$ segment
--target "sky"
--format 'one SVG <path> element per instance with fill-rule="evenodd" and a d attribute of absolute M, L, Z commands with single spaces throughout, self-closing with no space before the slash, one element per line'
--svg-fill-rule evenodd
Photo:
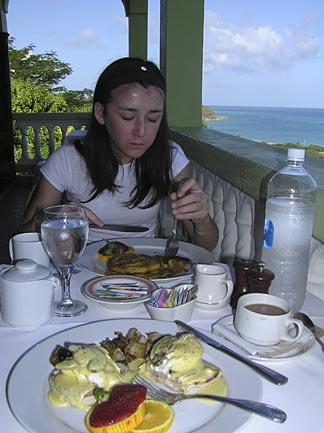
<path fill-rule="evenodd" d="M 205 0 L 205 9 L 203 67 L 203 105 L 324 108 L 324 0 Z M 14 45 L 18 50 L 32 43 L 35 47 L 34 53 L 55 52 L 60 60 L 69 64 L 74 72 L 59 84 L 71 90 L 93 89 L 100 72 L 113 60 L 128 55 L 128 23 L 121 0 L 31 0 L 9 0 L 7 19 L 8 34 L 15 39 Z M 149 8 L 148 31 L 149 39 L 148 58 L 159 64 L 159 0 L 148 0 Z"/>

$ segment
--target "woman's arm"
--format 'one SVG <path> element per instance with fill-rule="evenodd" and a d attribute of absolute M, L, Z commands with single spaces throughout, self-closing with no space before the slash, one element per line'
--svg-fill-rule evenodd
<path fill-rule="evenodd" d="M 172 208 L 174 216 L 179 220 L 182 220 L 193 242 L 211 251 L 217 244 L 219 235 L 218 228 L 214 221 L 210 217 L 208 209 L 208 197 L 197 184 L 195 180 L 189 177 L 189 168 L 187 165 L 176 177 L 177 181 L 185 180 L 180 187 L 176 194 L 174 191 L 170 196 L 172 203 Z"/>
<path fill-rule="evenodd" d="M 60 203 L 62 198 L 62 193 L 54 187 L 51 183 L 47 181 L 45 177 L 41 176 L 41 178 L 31 198 L 27 208 L 25 212 L 24 219 L 23 223 L 18 227 L 17 232 L 39 231 L 39 226 L 41 210 L 49 206 L 55 205 Z M 101 227 L 103 224 L 102 220 L 96 216 L 93 212 L 82 204 L 73 202 L 73 204 L 83 207 L 89 220 L 94 223 Z"/>
<path fill-rule="evenodd" d="M 23 223 L 18 227 L 17 232 L 21 232 L 38 231 L 40 227 L 37 227 L 37 220 L 40 215 L 40 211 L 44 208 L 52 205 L 59 204 L 62 196 L 62 193 L 54 187 L 41 175 L 41 178 L 30 200 L 25 213 Z"/>

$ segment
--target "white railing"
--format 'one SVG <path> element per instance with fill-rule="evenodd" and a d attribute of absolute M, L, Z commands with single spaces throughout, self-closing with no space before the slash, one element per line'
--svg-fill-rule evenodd
<path fill-rule="evenodd" d="M 16 163 L 16 172 L 29 172 L 33 173 L 37 164 L 44 159 L 41 154 L 41 135 L 46 131 L 47 137 L 45 150 L 47 154 L 53 153 L 54 149 L 62 144 L 67 134 L 73 129 L 80 129 L 86 127 L 90 114 L 86 113 L 14 113 L 13 116 L 14 123 L 20 132 L 21 136 L 21 142 L 14 145 L 17 147 L 21 146 L 21 157 Z M 32 130 L 34 138 L 32 146 L 28 146 L 28 142 L 27 138 Z"/>

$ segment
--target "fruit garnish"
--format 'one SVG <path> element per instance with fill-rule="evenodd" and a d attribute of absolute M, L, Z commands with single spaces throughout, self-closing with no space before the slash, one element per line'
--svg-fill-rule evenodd
<path fill-rule="evenodd" d="M 165 403 L 160 401 L 150 400 L 145 400 L 144 404 L 145 408 L 145 414 L 144 419 L 137 427 L 132 430 L 132 433 L 165 433 L 170 427 L 174 419 L 175 413 L 172 407 Z"/>
<path fill-rule="evenodd" d="M 139 385 L 126 384 L 124 385 L 117 385 L 113 388 L 107 401 L 99 403 L 90 410 L 86 416 L 85 423 L 88 430 L 92 433 L 126 433 L 131 431 L 141 423 L 144 418 L 145 412 L 145 408 L 144 401 L 146 397 L 146 387 Z"/>

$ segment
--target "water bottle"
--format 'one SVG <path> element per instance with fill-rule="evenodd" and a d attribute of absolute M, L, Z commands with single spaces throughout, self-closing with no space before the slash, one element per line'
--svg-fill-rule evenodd
<path fill-rule="evenodd" d="M 287 165 L 270 179 L 268 186 L 265 215 L 264 238 L 262 260 L 270 270 L 274 272 L 275 276 L 268 293 L 285 299 L 291 306 L 293 313 L 299 311 L 305 300 L 310 249 L 315 211 L 315 201 L 317 184 L 310 174 L 304 169 L 305 149 L 289 148 L 287 158 Z"/>

